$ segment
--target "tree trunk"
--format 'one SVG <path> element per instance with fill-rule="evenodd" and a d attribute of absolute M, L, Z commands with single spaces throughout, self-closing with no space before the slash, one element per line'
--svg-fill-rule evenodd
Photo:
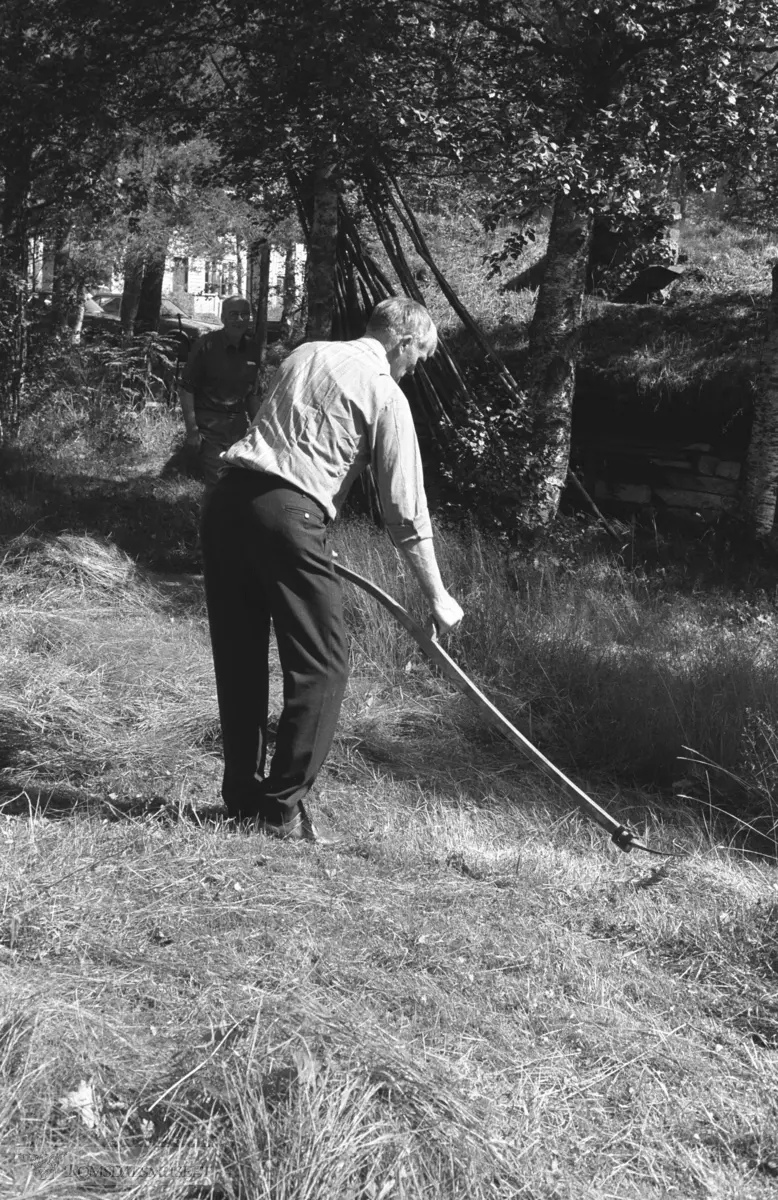
<path fill-rule="evenodd" d="M 52 312 L 54 329 L 63 336 L 68 330 L 68 314 L 71 306 L 70 267 L 70 252 L 67 240 L 67 231 L 60 230 L 54 247 L 53 264 Z"/>
<path fill-rule="evenodd" d="M 261 371 L 265 364 L 267 352 L 268 317 L 270 267 L 270 242 L 266 239 L 259 239 L 252 248 L 255 267 L 257 286 L 255 304 L 255 314 L 254 323 L 255 335 L 259 345 L 259 363 Z"/>
<path fill-rule="evenodd" d="M 329 340 L 332 335 L 332 327 L 335 308 L 335 272 L 337 249 L 338 215 L 338 190 L 335 178 L 335 167 L 331 164 L 316 168 L 313 183 L 313 213 L 309 238 L 307 268 L 308 312 L 306 335 L 307 340 Z"/>
<path fill-rule="evenodd" d="M 763 346 L 754 397 L 754 413 L 746 464 L 745 486 L 742 501 L 742 513 L 748 534 L 755 538 L 767 537 L 771 532 L 774 524 L 778 491 L 778 263 L 772 268 L 772 291 L 769 310 L 767 334 Z"/>
<path fill-rule="evenodd" d="M 136 320 L 136 327 L 145 332 L 156 332 L 159 324 L 166 253 L 166 247 L 162 246 L 150 251 L 146 258 L 141 282 Z"/>
<path fill-rule="evenodd" d="M 290 336 L 297 316 L 298 302 L 298 296 L 296 266 L 296 251 L 295 242 L 289 241 L 285 249 L 285 258 L 283 292 L 283 302 L 281 318 L 282 327 L 286 336 Z"/>
<path fill-rule="evenodd" d="M 85 309 L 86 289 L 84 284 L 82 283 L 77 286 L 74 300 L 73 315 L 72 341 L 73 345 L 81 344 Z"/>
<path fill-rule="evenodd" d="M 125 339 L 129 339 L 134 332 L 140 299 L 144 268 L 144 255 L 138 248 L 130 248 L 125 257 L 123 291 L 120 310 L 120 319 L 122 332 Z"/>
<path fill-rule="evenodd" d="M 6 266 L 26 278 L 29 251 L 28 238 L 28 212 L 31 184 L 32 160 L 32 147 L 23 142 L 20 135 L 13 150 L 6 146 L 4 157 L 14 162 L 14 167 L 6 170 L 0 210 L 0 231 L 2 235 L 3 258 Z"/>
<path fill-rule="evenodd" d="M 0 444 L 17 431 L 20 420 L 22 401 L 26 381 L 27 341 L 26 309 L 28 292 L 27 277 L 29 251 L 28 230 L 28 210 L 31 182 L 32 148 L 19 133 L 15 145 L 6 146 L 6 160 L 15 164 L 6 170 L 3 181 L 3 191 L 0 203 Z"/>
<path fill-rule="evenodd" d="M 6 270 L 0 258 L 0 445 L 16 433 L 20 422 L 23 393 L 25 389 L 27 353 L 26 316 L 27 289 L 17 272 Z"/>
<path fill-rule="evenodd" d="M 54 234 L 53 257 L 52 308 L 54 328 L 62 335 L 68 335 L 71 330 L 69 318 L 75 306 L 74 283 L 69 242 L 72 226 L 69 215 L 64 213 L 62 219 L 58 221 Z"/>
<path fill-rule="evenodd" d="M 563 195 L 555 203 L 549 235 L 545 270 L 529 335 L 529 381 L 533 412 L 532 448 L 537 476 L 534 491 L 534 511 L 528 515 L 532 524 L 545 525 L 555 518 L 569 467 L 571 419 L 584 291 L 593 221 L 590 214 L 578 214 L 573 203 Z"/>
<path fill-rule="evenodd" d="M 236 262 L 236 293 L 240 295 L 244 295 L 244 285 L 242 259 L 241 260 L 242 239 L 237 233 L 234 235 Z"/>

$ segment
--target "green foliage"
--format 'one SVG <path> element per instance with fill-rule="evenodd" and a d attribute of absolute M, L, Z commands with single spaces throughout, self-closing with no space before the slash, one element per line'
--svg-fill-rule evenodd
<path fill-rule="evenodd" d="M 216 139 L 228 150 L 232 176 L 243 188 L 262 188 L 265 204 L 284 212 L 284 196 L 278 192 L 279 167 L 305 191 L 309 176 L 320 161 L 334 166 L 341 181 L 358 179 L 362 160 L 386 159 L 396 171 L 410 161 L 449 157 L 447 118 L 436 105 L 433 66 L 436 53 L 435 17 L 422 5 L 410 8 L 399 0 L 382 0 L 368 5 L 362 0 L 346 0 L 340 5 L 314 8 L 303 0 L 277 2 L 250 10 L 236 0 L 219 0 L 223 37 L 218 66 L 229 88 L 224 105 L 215 109 L 210 122 Z M 236 105 L 253 114 L 251 122 L 233 119 Z"/>
<path fill-rule="evenodd" d="M 660 200 L 675 164 L 681 164 L 688 189 L 712 183 L 727 169 L 739 180 L 774 152 L 775 94 L 770 31 L 776 24 L 776 0 L 754 0 L 701 7 L 669 5 L 662 0 L 593 0 L 549 6 L 461 0 L 449 7 L 439 41 L 442 47 L 459 32 L 455 55 L 436 100 L 449 117 L 452 135 L 464 163 L 485 173 L 494 221 L 506 214 L 521 214 L 531 226 L 537 206 L 561 194 L 571 197 L 581 211 L 614 211 L 630 218 L 653 198 Z"/>
<path fill-rule="evenodd" d="M 267 216 L 253 204 L 221 186 L 222 154 L 214 143 L 201 136 L 172 144 L 160 134 L 138 137 L 126 147 L 115 167 L 116 195 L 111 220 L 114 266 L 120 266 L 129 241 L 134 252 L 144 254 L 175 243 L 177 252 L 218 256 L 226 250 L 234 250 L 236 237 L 248 244 L 267 233 Z"/>
<path fill-rule="evenodd" d="M 1 77 L 0 107 L 8 123 L 0 152 L 4 175 L 13 181 L 13 196 L 7 196 L 4 225 L 9 217 L 8 200 L 19 212 L 34 202 L 36 221 L 48 210 L 65 211 L 85 203 L 104 212 L 112 204 L 112 177 L 104 168 L 115 160 L 127 122 L 162 117 L 163 106 L 171 127 L 177 86 L 192 70 L 191 55 L 186 53 L 178 35 L 178 13 L 175 5 L 139 6 L 119 1 L 107 6 L 61 0 L 33 0 L 32 4 L 6 0 L 2 3 Z"/>
<path fill-rule="evenodd" d="M 128 344 L 104 342 L 96 344 L 92 351 L 93 366 L 101 375 L 101 386 L 116 395 L 118 404 L 124 408 L 142 410 L 147 403 L 168 399 L 175 401 L 173 383 L 178 354 L 176 337 L 152 333 L 139 336 Z"/>
<path fill-rule="evenodd" d="M 534 479 L 533 460 L 529 451 L 526 412 L 506 404 L 485 365 L 480 371 L 471 373 L 477 376 L 479 403 L 472 405 L 458 423 L 455 437 L 445 449 L 440 471 L 449 488 L 444 493 L 444 510 L 458 520 L 476 519 L 480 526 L 512 542 L 530 528 Z"/>

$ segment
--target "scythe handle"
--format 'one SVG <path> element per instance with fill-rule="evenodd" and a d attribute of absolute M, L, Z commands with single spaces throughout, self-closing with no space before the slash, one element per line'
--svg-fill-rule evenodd
<path fill-rule="evenodd" d="M 437 641 L 430 637 L 404 607 L 378 586 L 333 559 L 334 571 L 341 577 L 371 595 L 404 627 L 424 653 L 456 687 L 473 700 L 487 721 L 559 783 L 582 811 L 611 834 L 611 839 L 618 848 L 627 853 L 633 848 L 664 856 L 666 852 L 653 850 L 638 840 L 636 836 L 593 800 L 558 768 L 519 731 L 507 719 L 450 657 Z"/>

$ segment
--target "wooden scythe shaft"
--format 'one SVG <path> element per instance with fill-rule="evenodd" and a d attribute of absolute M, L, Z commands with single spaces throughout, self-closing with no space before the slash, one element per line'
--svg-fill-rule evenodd
<path fill-rule="evenodd" d="M 636 836 L 593 800 L 561 771 L 518 730 L 506 718 L 476 686 L 438 643 L 426 633 L 405 608 L 375 584 L 334 560 L 334 569 L 339 576 L 365 591 L 383 605 L 406 630 L 426 655 L 456 687 L 473 700 L 487 721 L 559 783 L 582 811 L 610 833 L 612 841 L 623 851 L 628 852 L 633 848 L 664 856 L 666 852 L 653 850 L 638 840 Z"/>

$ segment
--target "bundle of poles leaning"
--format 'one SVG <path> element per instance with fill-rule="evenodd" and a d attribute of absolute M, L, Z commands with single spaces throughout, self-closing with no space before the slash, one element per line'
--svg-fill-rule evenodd
<path fill-rule="evenodd" d="M 386 165 L 365 161 L 359 174 L 360 196 L 402 292 L 422 305 L 426 302 L 404 249 L 403 236 L 426 265 L 449 304 L 492 368 L 492 379 L 502 394 L 502 403 L 510 409 L 514 421 L 528 428 L 531 420 L 527 399 L 499 352 L 475 320 L 439 268 L 412 209 L 397 180 Z M 358 223 L 343 195 L 338 196 L 338 228 L 334 288 L 335 314 L 332 336 L 344 338 L 362 336 L 369 314 L 375 305 L 398 291 L 361 239 Z M 443 337 L 439 335 L 437 352 L 433 359 L 419 365 L 406 386 L 414 401 L 415 417 L 423 423 L 429 441 L 443 459 L 474 411 L 482 411 L 478 400 Z M 568 472 L 568 483 L 615 541 L 620 535 L 607 520 L 572 469 Z M 304 234 L 309 235 L 309 215 L 300 176 L 289 170 L 288 179 Z"/>

